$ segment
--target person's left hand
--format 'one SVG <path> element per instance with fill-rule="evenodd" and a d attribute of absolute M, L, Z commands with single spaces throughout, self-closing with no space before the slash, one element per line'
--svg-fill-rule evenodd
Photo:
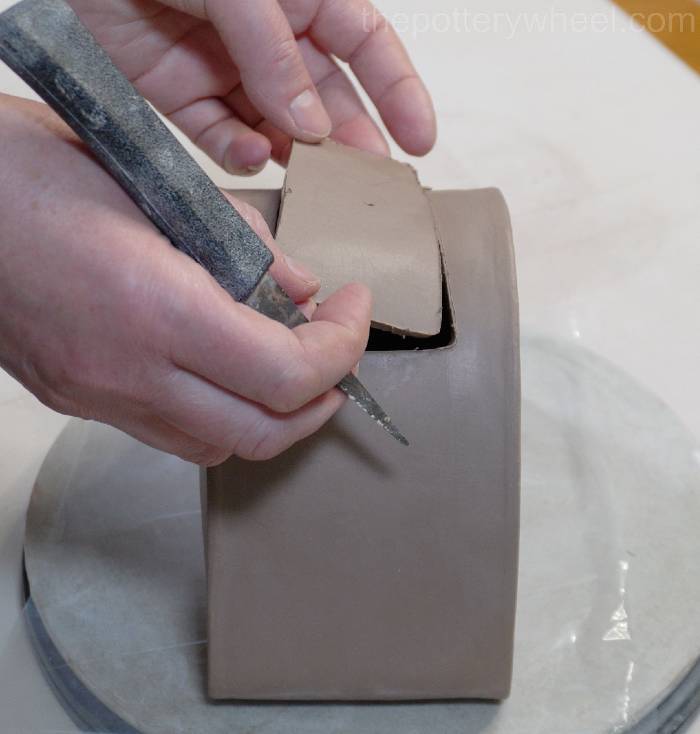
<path fill-rule="evenodd" d="M 76 12 L 119 67 L 145 97 L 226 170 L 233 173 L 255 173 L 270 157 L 285 164 L 293 138 L 314 142 L 330 134 L 336 141 L 382 154 L 389 151 L 384 137 L 367 112 L 348 77 L 333 57 L 346 61 L 376 106 L 392 137 L 411 155 L 425 155 L 435 143 L 436 125 L 431 99 L 392 26 L 365 0 L 69 0 Z"/>

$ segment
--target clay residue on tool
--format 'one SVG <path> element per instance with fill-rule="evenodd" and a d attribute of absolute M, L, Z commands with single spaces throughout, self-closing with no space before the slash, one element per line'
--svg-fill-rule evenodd
<path fill-rule="evenodd" d="M 371 289 L 373 296 L 373 325 L 378 328 L 416 336 L 433 336 L 441 330 L 442 287 L 439 249 L 430 205 L 413 168 L 405 164 L 325 140 L 321 145 L 294 143 L 282 197 L 282 205 L 277 231 L 277 241 L 283 249 L 309 266 L 321 279 L 319 298 L 323 299 L 348 282 L 361 281 Z"/>

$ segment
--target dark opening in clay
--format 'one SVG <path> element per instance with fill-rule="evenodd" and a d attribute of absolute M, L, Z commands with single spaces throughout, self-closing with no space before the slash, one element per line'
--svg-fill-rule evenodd
<path fill-rule="evenodd" d="M 456 337 L 447 283 L 443 271 L 442 284 L 442 318 L 440 332 L 434 336 L 428 337 L 418 337 L 393 333 L 375 328 L 371 329 L 366 351 L 418 351 L 433 350 L 447 347 L 453 344 Z"/>

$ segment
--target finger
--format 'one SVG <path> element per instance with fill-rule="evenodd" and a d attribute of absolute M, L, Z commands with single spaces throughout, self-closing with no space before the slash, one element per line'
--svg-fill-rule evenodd
<path fill-rule="evenodd" d="M 271 145 L 267 138 L 249 127 L 235 116 L 228 105 L 216 98 L 199 99 L 169 115 L 169 119 L 178 127 L 198 146 L 202 149 L 218 164 L 228 172 L 240 175 L 251 175 L 260 171 L 271 155 Z"/>
<path fill-rule="evenodd" d="M 317 293 L 320 287 L 320 280 L 304 265 L 290 256 L 282 253 L 276 245 L 272 249 L 275 259 L 269 271 L 274 279 L 290 297 L 297 304 L 306 302 Z"/>
<path fill-rule="evenodd" d="M 263 120 L 260 124 L 255 127 L 256 131 L 266 136 L 270 141 L 272 149 L 271 157 L 276 162 L 285 168 L 288 164 L 292 147 L 292 138 L 267 120 Z"/>
<path fill-rule="evenodd" d="M 253 104 L 269 121 L 291 136 L 310 142 L 318 141 L 330 133 L 331 123 L 305 66 L 287 19 L 276 0 L 208 0 L 206 8 L 210 19 L 216 27 L 240 73 L 240 78 Z"/>
<path fill-rule="evenodd" d="M 299 40 L 299 46 L 302 56 L 331 119 L 333 128 L 331 137 L 339 142 L 385 156 L 390 152 L 383 134 L 368 113 L 363 103 L 345 72 L 332 60 L 330 56 L 319 49 L 310 38 L 306 37 Z"/>
<path fill-rule="evenodd" d="M 295 303 L 301 303 L 309 299 L 319 290 L 320 284 L 318 277 L 302 264 L 282 252 L 274 240 L 266 223 L 260 212 L 250 205 L 238 199 L 228 192 L 224 191 L 225 195 L 272 252 L 274 257 L 274 261 L 269 271 L 271 275 Z"/>
<path fill-rule="evenodd" d="M 313 81 L 330 116 L 332 124 L 331 137 L 339 142 L 386 156 L 389 150 L 383 135 L 369 114 L 346 74 L 327 54 L 318 49 L 308 36 L 299 39 L 299 49 Z M 241 120 L 271 141 L 273 159 L 284 166 L 288 161 L 291 139 L 266 121 L 252 103 L 242 87 L 238 85 L 225 99 L 227 104 Z"/>
<path fill-rule="evenodd" d="M 286 166 L 291 150 L 292 138 L 263 117 L 251 102 L 242 85 L 238 85 L 224 100 L 237 116 L 258 133 L 266 137 L 270 142 L 272 159 L 281 165 Z"/>
<path fill-rule="evenodd" d="M 332 350 L 337 364 L 335 372 L 330 372 L 326 378 L 334 386 L 358 364 L 364 352 L 369 336 L 371 305 L 371 294 L 364 285 L 353 283 L 332 295 L 317 307 L 310 323 L 299 326 L 294 329 L 295 334 L 301 344 L 308 362 L 312 364 L 321 365 L 328 362 L 328 354 Z M 358 338 L 338 341 L 338 327 L 345 329 Z M 352 299 L 350 303 L 351 308 L 348 308 L 348 298 Z"/>
<path fill-rule="evenodd" d="M 190 435 L 155 415 L 149 414 L 123 415 L 110 420 L 110 424 L 130 435 L 139 441 L 160 451 L 174 455 L 186 461 L 203 466 L 213 466 L 225 460 L 231 454 L 214 445 L 207 443 Z"/>
<path fill-rule="evenodd" d="M 403 149 L 410 154 L 419 155 L 427 153 L 434 146 L 436 135 L 436 120 L 431 98 L 412 64 L 404 47 L 394 29 L 375 9 L 368 0 L 347 0 L 341 3 L 334 0 L 322 0 L 310 30 L 311 36 L 320 47 L 347 62 L 374 103 L 391 134 Z"/>
<path fill-rule="evenodd" d="M 162 19 L 160 35 L 151 34 L 151 46 L 127 55 L 123 47 L 116 52 L 122 67 L 139 90 L 165 115 L 228 172 L 245 175 L 257 172 L 263 167 L 270 155 L 270 145 L 264 136 L 254 132 L 241 122 L 220 99 L 240 84 L 240 76 L 221 39 L 211 24 L 170 12 Z"/>
<path fill-rule="evenodd" d="M 371 301 L 368 290 L 362 286 L 347 286 L 333 295 L 315 312 L 312 322 L 292 330 L 231 299 L 206 273 L 198 273 L 185 262 L 183 266 L 191 271 L 169 302 L 167 311 L 162 315 L 160 337 L 164 342 L 162 348 L 174 364 L 207 380 L 226 390 L 268 407 L 276 412 L 292 412 L 331 389 L 362 357 L 368 336 Z"/>
<path fill-rule="evenodd" d="M 151 35 L 145 34 L 151 40 L 153 47 L 149 53 L 145 47 L 140 55 L 137 48 L 129 55 L 126 48 L 115 52 L 121 66 L 129 71 L 129 77 L 140 93 L 147 97 L 163 114 L 169 115 L 199 99 L 226 96 L 240 81 L 240 76 L 221 39 L 211 24 L 190 18 L 171 13 L 185 26 L 171 34 L 165 29 L 156 28 Z M 131 56 L 142 62 L 138 65 L 129 60 Z M 144 61 L 146 56 L 150 57 L 149 62 Z"/>
<path fill-rule="evenodd" d="M 215 458 L 222 461 L 232 454 L 250 460 L 265 460 L 273 457 L 315 432 L 332 417 L 346 400 L 339 391 L 331 390 L 292 413 L 279 414 L 228 392 L 186 371 L 174 370 L 168 379 L 161 380 L 158 401 L 163 419 L 186 434 L 194 436 L 205 446 L 219 447 Z"/>

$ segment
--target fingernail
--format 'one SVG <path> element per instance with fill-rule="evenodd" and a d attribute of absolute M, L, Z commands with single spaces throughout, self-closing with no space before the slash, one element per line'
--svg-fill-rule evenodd
<path fill-rule="evenodd" d="M 263 163 L 258 165 L 250 166 L 243 170 L 240 175 L 247 176 L 251 176 L 256 175 L 262 171 L 265 167 L 265 163 Z"/>
<path fill-rule="evenodd" d="M 238 168 L 226 167 L 225 169 L 229 174 L 242 177 L 248 177 L 256 175 L 262 171 L 265 166 L 264 165 L 260 166 L 253 166 L 245 168 Z"/>
<path fill-rule="evenodd" d="M 295 123 L 302 132 L 315 137 L 324 138 L 330 135 L 332 125 L 327 113 L 317 93 L 309 88 L 296 97 L 290 105 L 289 111 Z"/>
<path fill-rule="evenodd" d="M 246 166 L 237 165 L 231 154 L 227 153 L 224 159 L 224 169 L 229 173 L 233 175 L 246 176 L 252 176 L 262 171 L 266 167 L 267 159 L 258 164 Z"/>
<path fill-rule="evenodd" d="M 320 280 L 315 274 L 305 267 L 289 256 L 285 256 L 285 260 L 287 265 L 292 272 L 294 274 L 310 285 L 315 285 L 321 282 Z"/>

